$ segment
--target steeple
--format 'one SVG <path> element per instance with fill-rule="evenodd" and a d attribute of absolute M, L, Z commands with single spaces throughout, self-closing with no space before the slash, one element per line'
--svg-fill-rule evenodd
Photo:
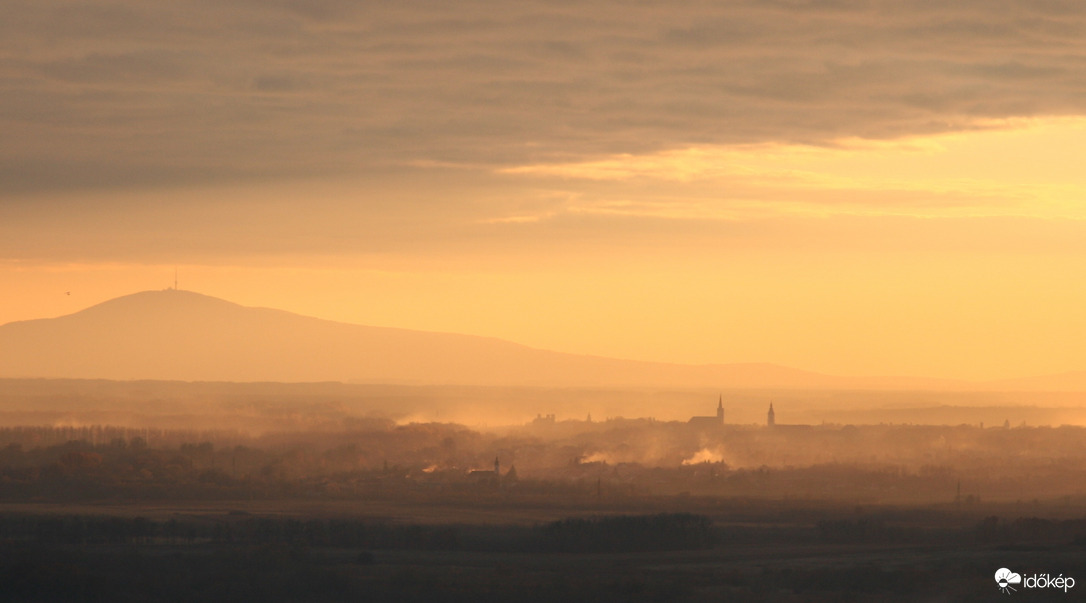
<path fill-rule="evenodd" d="M 772 403 L 771 401 L 767 416 L 767 426 L 772 428 L 775 424 L 775 414 Z"/>
<path fill-rule="evenodd" d="M 495 457 L 494 466 L 494 471 L 495 475 L 500 477 L 500 465 L 498 457 Z"/>
<path fill-rule="evenodd" d="M 717 414 L 717 418 L 723 423 L 724 415 L 724 411 L 722 403 L 722 393 L 718 402 Z"/>

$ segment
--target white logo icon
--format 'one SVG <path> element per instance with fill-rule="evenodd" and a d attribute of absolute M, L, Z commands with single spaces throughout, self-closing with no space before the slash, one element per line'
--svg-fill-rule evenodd
<path fill-rule="evenodd" d="M 1013 572 L 1006 568 L 1002 568 L 997 570 L 994 577 L 1001 592 L 1009 595 L 1011 591 L 1017 591 L 1010 585 L 1016 585 L 1021 584 L 1022 580 L 1021 575 Z"/>

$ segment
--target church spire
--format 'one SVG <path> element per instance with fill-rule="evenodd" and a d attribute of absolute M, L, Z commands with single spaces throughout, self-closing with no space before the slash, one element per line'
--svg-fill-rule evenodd
<path fill-rule="evenodd" d="M 767 426 L 772 428 L 775 424 L 775 414 L 772 403 L 771 401 L 767 416 Z"/>

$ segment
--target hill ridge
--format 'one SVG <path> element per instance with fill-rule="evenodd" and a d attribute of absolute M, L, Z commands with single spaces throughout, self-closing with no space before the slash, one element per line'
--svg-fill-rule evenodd
<path fill-rule="evenodd" d="M 840 377 L 763 362 L 723 364 L 686 364 L 632 360 L 545 350 L 498 338 L 475 335 L 345 323 L 272 308 L 251 307 L 193 291 L 170 288 L 137 292 L 107 300 L 64 316 L 0 324 L 0 378 L 156 379 L 189 381 L 368 382 L 467 385 L 628 386 L 811 389 L 988 389 L 984 385 L 960 381 L 906 377 Z M 1044 378 L 1004 381 L 1012 390 L 1016 382 L 1035 384 Z"/>

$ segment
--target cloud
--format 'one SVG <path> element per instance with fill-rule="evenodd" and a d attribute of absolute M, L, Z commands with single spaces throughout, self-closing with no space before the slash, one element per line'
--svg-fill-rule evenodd
<path fill-rule="evenodd" d="M 47 211 L 35 203 L 0 203 L 0 259 L 27 262 L 106 262 L 222 264 L 304 263 L 313 266 L 347 264 L 376 267 L 431 268 L 464 271 L 530 267 L 541 270 L 661 261 L 682 265 L 699 262 L 732 261 L 755 254 L 803 256 L 821 254 L 977 254 L 1086 257 L 1086 220 L 1051 219 L 1042 217 L 954 215 L 935 207 L 938 219 L 905 214 L 848 212 L 862 201 L 825 200 L 825 205 L 846 210 L 814 214 L 810 203 L 798 208 L 756 201 L 722 203 L 708 198 L 613 198 L 500 188 L 466 201 L 455 194 L 436 196 L 393 182 L 388 190 L 367 191 L 361 203 L 350 202 L 351 194 L 308 187 L 271 186 L 239 192 L 234 187 L 219 187 L 166 194 L 143 191 L 126 194 L 105 193 L 49 203 Z"/>
<path fill-rule="evenodd" d="M 0 196 L 44 190 L 141 186 L 351 174 L 427 160 L 499 167 L 557 161 L 585 161 L 622 153 L 643 154 L 703 145 L 818 143 L 849 137 L 884 139 L 973 128 L 982 119 L 1084 113 L 1086 8 L 1074 2 L 833 2 L 733 2 L 724 4 L 656 2 L 522 3 L 495 11 L 491 2 L 440 3 L 188 1 L 170 3 L 121 0 L 104 3 L 14 0 L 6 3 L 0 25 L 0 124 L 8 134 L 0 142 Z"/>
<path fill-rule="evenodd" d="M 1086 180 L 1076 159 L 1086 152 L 1086 120 L 1079 118 L 977 121 L 978 130 L 965 134 L 947 134 L 876 141 L 852 138 L 832 141 L 820 146 L 776 143 L 694 147 L 643 154 L 620 154 L 581 162 L 532 164 L 499 169 L 499 173 L 531 182 L 541 182 L 579 193 L 566 207 L 570 211 L 696 219 L 744 219 L 802 215 L 904 215 L 925 217 L 1018 216 L 1077 219 L 1086 218 L 1078 200 L 1086 196 Z"/>

